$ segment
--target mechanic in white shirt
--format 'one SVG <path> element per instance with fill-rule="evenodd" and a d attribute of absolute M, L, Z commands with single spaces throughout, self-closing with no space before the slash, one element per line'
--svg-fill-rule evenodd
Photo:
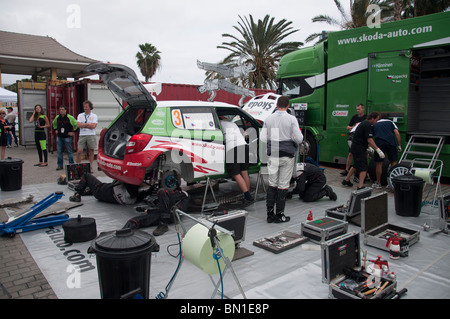
<path fill-rule="evenodd" d="M 247 206 L 254 203 L 254 201 L 250 193 L 250 181 L 248 172 L 249 164 L 249 149 L 244 137 L 241 132 L 240 128 L 234 123 L 221 116 L 220 122 L 224 136 L 226 147 L 226 161 L 225 165 L 228 173 L 236 182 L 241 190 L 244 194 L 244 206 Z"/>

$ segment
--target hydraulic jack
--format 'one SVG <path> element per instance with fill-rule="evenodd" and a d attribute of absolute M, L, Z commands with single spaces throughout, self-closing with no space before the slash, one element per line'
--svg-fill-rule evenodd
<path fill-rule="evenodd" d="M 45 217 L 35 219 L 31 220 L 35 216 L 56 202 L 64 196 L 63 192 L 58 191 L 48 196 L 33 206 L 27 211 L 20 215 L 16 217 L 12 217 L 6 222 L 0 223 L 0 236 L 5 236 L 14 237 L 16 233 L 19 233 L 43 228 L 62 224 L 66 221 L 69 220 L 69 216 L 65 215 Z"/>

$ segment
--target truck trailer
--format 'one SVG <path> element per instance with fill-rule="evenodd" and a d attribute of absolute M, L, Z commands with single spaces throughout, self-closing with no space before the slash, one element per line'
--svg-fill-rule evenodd
<path fill-rule="evenodd" d="M 286 55 L 281 59 L 277 76 L 279 84 L 277 93 L 289 96 L 291 104 L 294 108 L 302 107 L 307 110 L 306 123 L 306 142 L 313 158 L 317 151 L 320 162 L 344 164 L 348 153 L 347 134 L 346 128 L 358 104 L 364 104 L 366 114 L 375 111 L 387 114 L 396 124 L 401 134 L 401 143 L 404 151 L 412 135 L 420 136 L 423 143 L 436 137 L 442 137 L 439 159 L 443 161 L 443 176 L 450 177 L 450 95 L 450 11 L 425 16 L 381 24 L 377 27 L 365 27 L 329 33 L 327 39 L 312 46 L 300 49 Z"/>

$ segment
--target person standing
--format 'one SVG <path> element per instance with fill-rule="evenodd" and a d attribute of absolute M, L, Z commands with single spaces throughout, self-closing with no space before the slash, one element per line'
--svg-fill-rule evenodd
<path fill-rule="evenodd" d="M 380 117 L 380 120 L 373 126 L 374 134 L 374 140 L 376 144 L 386 155 L 390 162 L 391 167 L 397 164 L 398 160 L 398 152 L 401 152 L 401 137 L 397 126 L 383 113 Z M 374 155 L 374 159 L 376 167 L 376 177 L 377 181 L 371 187 L 377 189 L 381 188 L 381 178 L 384 158 L 383 160 L 376 152 Z"/>
<path fill-rule="evenodd" d="M 29 120 L 30 123 L 34 123 L 35 127 L 35 143 L 38 151 L 39 163 L 33 166 L 44 167 L 48 166 L 47 159 L 48 161 L 47 141 L 46 137 L 45 128 L 51 127 L 49 121 L 41 105 L 37 104 L 34 109 L 33 113 Z"/>
<path fill-rule="evenodd" d="M 367 116 L 367 115 L 363 113 L 365 112 L 365 108 L 363 104 L 358 104 L 356 107 L 356 111 L 358 113 L 354 115 L 351 119 L 346 129 L 347 129 L 348 133 L 348 139 L 349 151 L 346 162 L 346 169 L 340 173 L 342 177 L 343 176 L 346 176 L 348 173 L 350 169 L 351 164 L 353 160 L 353 156 L 350 150 L 353 138 L 354 133 L 358 124 L 365 120 Z"/>
<path fill-rule="evenodd" d="M 18 147 L 18 139 L 16 135 L 15 128 L 16 122 L 16 115 L 12 107 L 7 107 L 7 113 L 5 118 L 7 123 L 7 125 L 11 126 L 10 132 L 12 133 L 8 135 L 8 147 L 11 147 L 12 145 L 12 141 L 14 138 L 15 146 L 16 147 Z"/>
<path fill-rule="evenodd" d="M 281 96 L 277 102 L 277 111 L 267 117 L 262 128 L 260 137 L 263 142 L 267 143 L 268 167 L 268 179 L 269 185 L 266 198 L 267 218 L 268 223 L 276 222 L 274 223 L 288 222 L 291 218 L 284 215 L 285 203 L 293 172 L 298 145 L 304 140 L 297 119 L 287 112 L 289 105 L 289 99 L 285 96 Z"/>
<path fill-rule="evenodd" d="M 5 158 L 6 149 L 7 143 L 7 137 L 9 133 L 9 127 L 6 122 L 5 118 L 6 114 L 6 110 L 0 109 L 0 160 L 4 160 Z"/>
<path fill-rule="evenodd" d="M 67 108 L 63 104 L 59 108 L 59 115 L 56 116 L 52 123 L 53 128 L 57 133 L 57 166 L 56 170 L 63 170 L 63 158 L 64 146 L 67 152 L 69 163 L 72 164 L 74 163 L 73 157 L 72 144 L 72 138 L 74 135 L 74 133 L 77 129 L 77 120 L 71 115 L 67 113 Z"/>
<path fill-rule="evenodd" d="M 93 108 L 92 101 L 86 100 L 83 105 L 84 112 L 79 114 L 77 118 L 77 126 L 80 130 L 78 143 L 77 147 L 77 151 L 76 162 L 79 163 L 81 162 L 81 158 L 84 148 L 86 148 L 88 152 L 89 160 L 92 172 L 93 168 L 94 152 L 97 146 L 96 135 L 96 129 L 98 121 L 97 115 L 92 112 Z"/>
<path fill-rule="evenodd" d="M 350 181 L 351 176 L 355 173 L 355 171 L 359 172 L 359 176 L 358 189 L 362 189 L 364 182 L 368 169 L 367 154 L 367 150 L 369 146 L 373 148 L 378 154 L 380 158 L 384 158 L 385 156 L 381 149 L 379 149 L 373 139 L 373 130 L 372 125 L 378 122 L 379 116 L 379 112 L 371 112 L 364 121 L 359 124 L 355 132 L 351 148 L 350 150 L 353 155 L 354 161 L 354 166 L 350 170 L 346 177 L 342 182 L 342 185 L 347 186 L 354 186 Z"/>

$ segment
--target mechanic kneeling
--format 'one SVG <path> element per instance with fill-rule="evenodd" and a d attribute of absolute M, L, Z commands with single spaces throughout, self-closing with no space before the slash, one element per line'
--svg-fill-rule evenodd
<path fill-rule="evenodd" d="M 320 199 L 325 196 L 327 196 L 332 200 L 336 201 L 338 196 L 334 192 L 330 186 L 326 185 L 326 178 L 322 170 L 318 167 L 312 164 L 308 163 L 300 164 L 302 166 L 296 172 L 296 185 L 292 192 L 288 193 L 287 198 L 292 198 L 292 194 L 299 194 L 299 198 L 306 202 L 311 202 L 316 201 Z"/>

